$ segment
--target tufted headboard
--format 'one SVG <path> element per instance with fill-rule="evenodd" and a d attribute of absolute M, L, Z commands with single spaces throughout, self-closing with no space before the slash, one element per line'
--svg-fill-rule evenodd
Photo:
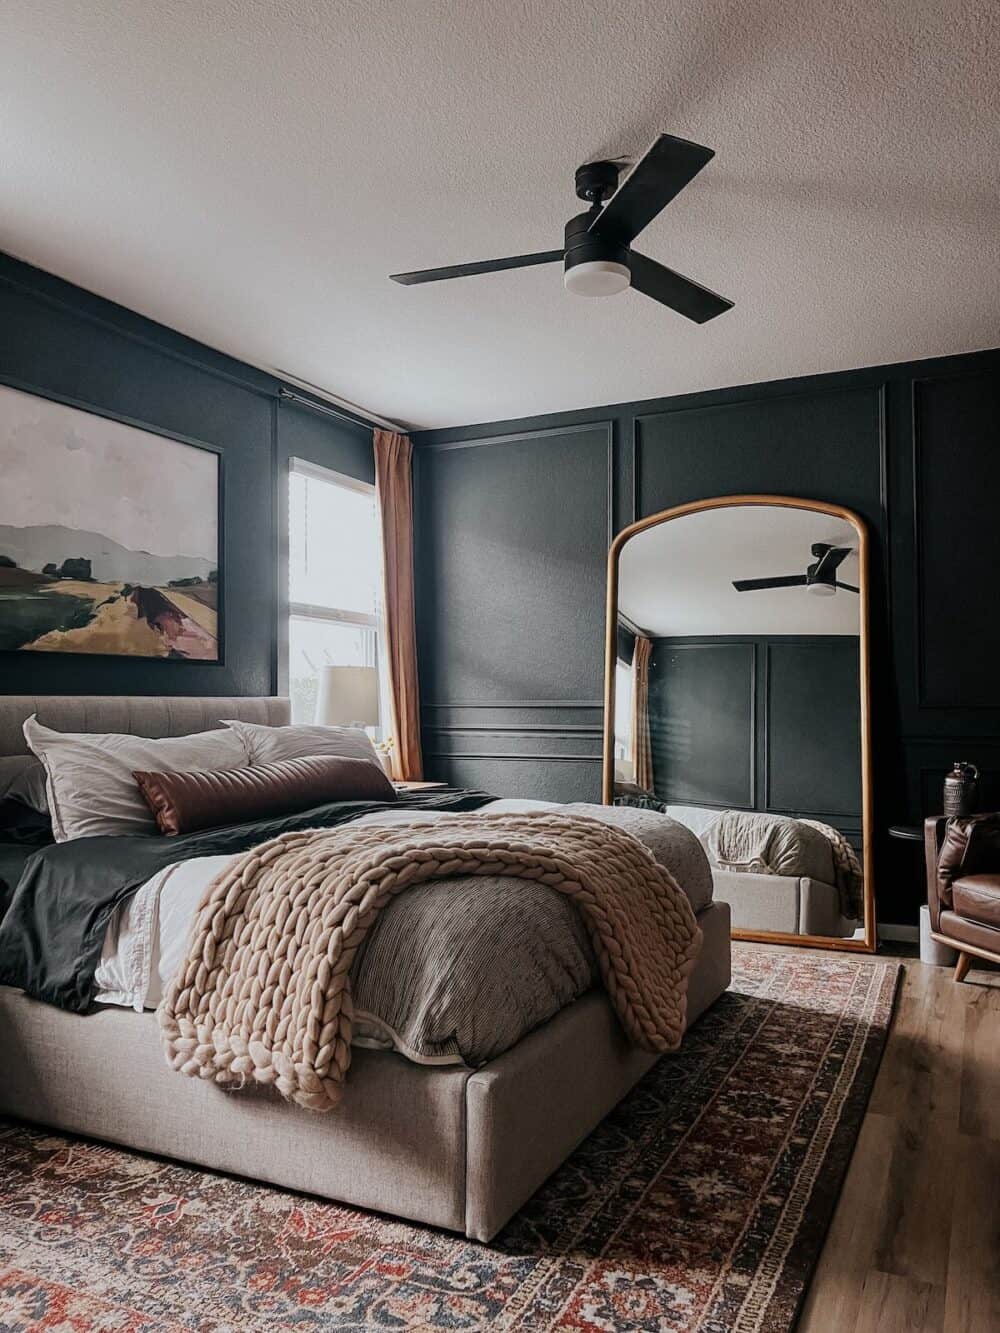
<path fill-rule="evenodd" d="M 290 701 L 282 697 L 47 696 L 0 695 L 0 756 L 24 755 L 28 753 L 22 730 L 23 722 L 34 713 L 42 724 L 61 731 L 82 733 L 107 732 L 132 734 L 156 738 L 183 735 L 218 728 L 223 717 L 272 725 L 286 725 L 290 719 Z"/>

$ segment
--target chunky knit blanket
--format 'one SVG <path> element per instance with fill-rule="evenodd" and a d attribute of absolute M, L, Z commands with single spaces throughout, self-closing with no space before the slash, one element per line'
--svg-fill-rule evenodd
<path fill-rule="evenodd" d="M 395 895 L 420 882 L 468 876 L 511 876 L 544 884 L 569 896 L 581 913 L 591 935 L 602 978 L 624 1028 L 632 1042 L 659 1053 L 677 1048 L 685 1029 L 687 979 L 701 946 L 701 934 L 689 902 L 670 874 L 637 839 L 615 827 L 591 819 L 539 812 L 530 814 L 476 814 L 396 827 L 345 827 L 285 834 L 240 856 L 211 883 L 193 928 L 187 957 L 159 1009 L 161 1033 L 169 1064 L 184 1075 L 239 1085 L 251 1080 L 272 1085 L 287 1099 L 321 1112 L 338 1105 L 351 1056 L 352 1014 L 349 971 L 356 952 L 379 911 Z"/>
<path fill-rule="evenodd" d="M 814 820 L 804 819 L 800 822 L 821 832 L 830 844 L 834 869 L 834 884 L 840 896 L 842 916 L 852 920 L 862 920 L 864 916 L 863 887 L 863 874 L 858 856 L 850 842 L 840 831 L 827 824 Z"/>

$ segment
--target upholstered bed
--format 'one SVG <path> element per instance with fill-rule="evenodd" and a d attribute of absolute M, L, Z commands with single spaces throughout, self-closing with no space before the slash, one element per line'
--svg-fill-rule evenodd
<path fill-rule="evenodd" d="M 666 814 L 692 830 L 700 838 L 708 855 L 717 895 L 730 904 L 733 930 L 850 938 L 862 924 L 863 908 L 860 903 L 860 866 L 839 877 L 831 837 L 843 848 L 845 840 L 831 828 L 813 822 L 762 812 L 667 804 L 661 807 Z"/>
<path fill-rule="evenodd" d="M 614 786 L 614 805 L 661 812 L 687 827 L 700 839 L 708 855 L 717 894 L 731 906 L 733 931 L 848 938 L 855 935 L 864 922 L 860 865 L 845 836 L 830 826 L 810 820 L 767 812 L 667 803 L 648 790 L 616 775 Z"/>
<path fill-rule="evenodd" d="M 653 1064 L 657 1056 L 629 1044 L 604 991 L 591 989 L 479 1069 L 462 1064 L 418 1064 L 393 1051 L 356 1049 L 350 1069 L 349 1093 L 335 1112 L 321 1116 L 282 1101 L 268 1088 L 246 1088 L 229 1093 L 210 1081 L 179 1077 L 165 1062 L 154 1015 L 105 1006 L 83 1016 L 29 998 L 18 990 L 0 986 L 0 1043 L 6 1076 L 0 1082 L 0 1112 L 459 1231 L 487 1241 Z M 287 721 L 287 701 L 278 699 L 9 698 L 0 700 L 0 757 L 25 753 L 21 724 L 33 713 L 47 726 L 70 732 L 117 732 L 145 736 L 187 735 L 216 727 L 224 717 L 279 726 Z M 707 902 L 696 915 L 703 943 L 687 986 L 687 1023 L 693 1023 L 729 984 L 729 911 L 725 903 Z"/>

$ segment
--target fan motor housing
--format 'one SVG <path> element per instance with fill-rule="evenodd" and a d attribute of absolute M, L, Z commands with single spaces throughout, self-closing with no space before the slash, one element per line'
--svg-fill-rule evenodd
<path fill-rule="evenodd" d="M 617 244 L 605 238 L 599 238 L 588 231 L 594 216 L 592 210 L 578 214 L 569 220 L 565 228 L 565 253 L 564 268 L 567 273 L 577 265 L 599 261 L 615 263 L 628 267 L 628 246 Z"/>

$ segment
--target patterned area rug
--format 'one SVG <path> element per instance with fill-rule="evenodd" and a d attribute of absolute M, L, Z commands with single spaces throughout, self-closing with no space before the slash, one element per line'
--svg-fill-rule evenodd
<path fill-rule="evenodd" d="M 489 1247 L 447 1234 L 108 1147 L 0 1122 L 0 1327 L 5 1333 L 164 1330 L 515 1330 L 784 1333 L 792 1327 L 848 1163 L 885 1041 L 899 970 L 898 964 L 818 952 L 789 954 L 765 947 L 736 946 L 734 986 L 690 1032 L 679 1055 L 664 1058 Z"/>

